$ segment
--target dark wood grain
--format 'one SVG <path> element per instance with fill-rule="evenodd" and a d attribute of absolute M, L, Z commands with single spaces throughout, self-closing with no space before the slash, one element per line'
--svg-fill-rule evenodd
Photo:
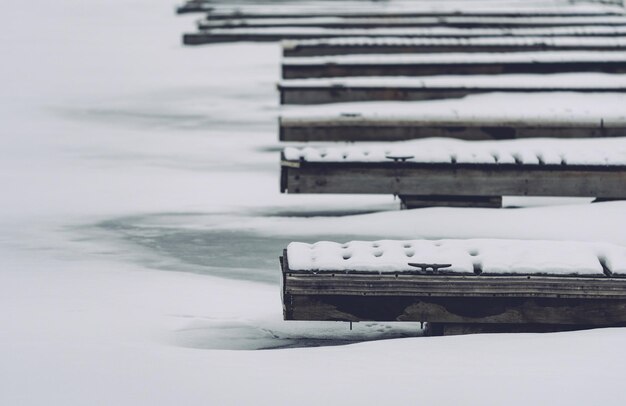
<path fill-rule="evenodd" d="M 375 17 L 363 18 L 348 17 L 328 19 L 314 19 L 305 17 L 296 19 L 252 19 L 248 20 L 241 18 L 229 20 L 222 20 L 206 19 L 198 22 L 198 28 L 204 30 L 238 28 L 271 28 L 288 27 L 311 28 L 344 29 L 400 28 L 425 28 L 442 27 L 466 29 L 502 28 L 540 28 L 586 26 L 626 26 L 626 20 L 621 15 L 610 18 L 584 18 L 563 16 L 549 17 L 544 17 L 540 19 L 518 16 L 509 19 L 487 18 L 479 16 L 449 16 L 451 17 L 431 18 L 410 17 L 398 18 L 379 18 Z"/>
<path fill-rule="evenodd" d="M 292 104 L 301 105 L 344 102 L 377 101 L 393 100 L 398 101 L 411 101 L 462 98 L 469 95 L 496 92 L 518 93 L 561 92 L 594 93 L 626 93 L 626 86 L 602 87 L 572 86 L 568 88 L 558 87 L 516 88 L 518 87 L 496 86 L 473 87 L 468 86 L 430 87 L 426 86 L 420 87 L 411 87 L 387 85 L 375 86 L 353 86 L 338 84 L 334 84 L 314 86 L 309 85 L 305 86 L 279 84 L 280 100 L 283 105 Z"/>
<path fill-rule="evenodd" d="M 517 331 L 552 331 L 569 328 L 626 325 L 626 279 L 597 275 L 589 277 L 544 275 L 461 275 L 415 272 L 409 274 L 334 271 L 315 272 L 290 270 L 286 250 L 281 260 L 282 280 L 281 293 L 285 320 L 348 321 L 402 321 L 440 323 L 441 334 L 457 334 L 473 332 Z M 509 327 L 512 325 L 524 325 L 527 327 Z"/>
<path fill-rule="evenodd" d="M 449 63 L 445 62 L 437 63 L 381 63 L 311 62 L 307 64 L 299 63 L 284 62 L 282 66 L 282 78 L 287 79 L 320 78 L 364 76 L 409 76 L 458 75 L 525 74 L 545 74 L 583 72 L 622 73 L 626 72 L 626 61 L 610 61 L 598 59 L 594 61 L 570 61 L 544 62 L 531 60 L 520 62 L 483 62 L 479 63 L 467 62 Z"/>
<path fill-rule="evenodd" d="M 422 10 L 390 11 L 386 10 L 374 11 L 353 10 L 349 11 L 339 11 L 330 9 L 326 11 L 287 12 L 283 11 L 269 12 L 258 12 L 242 10 L 232 11 L 208 11 L 207 20 L 223 20 L 242 19 L 246 20 L 257 19 L 284 19 L 322 17 L 392 18 L 431 17 L 457 17 L 461 16 L 484 17 L 514 17 L 518 18 L 529 17 L 574 17 L 597 16 L 618 16 L 623 14 L 613 10 L 580 11 L 568 9 L 558 11 L 552 10 L 546 11 L 537 8 L 520 11 L 516 10 L 502 10 L 478 11 L 469 9 L 461 10 Z M 194 9 L 192 4 L 188 9 Z M 202 11 L 207 11 L 205 7 Z"/>
<path fill-rule="evenodd" d="M 360 162 L 349 163 L 309 162 L 296 162 L 282 161 L 282 191 L 290 193 L 381 194 L 420 196 L 549 196 L 592 197 L 619 199 L 626 199 L 626 167 L 620 166 L 529 165 L 515 164 L 423 164 L 407 162 L 374 163 Z"/>
<path fill-rule="evenodd" d="M 515 52 L 560 51 L 625 51 L 626 47 L 620 44 L 612 44 L 608 42 L 600 44 L 571 44 L 563 45 L 553 44 L 548 41 L 544 42 L 519 41 L 520 43 L 468 44 L 460 41 L 455 44 L 438 43 L 424 44 L 303 44 L 290 42 L 283 45 L 283 57 L 292 57 L 331 56 L 358 54 L 409 54 L 432 53 L 475 53 L 504 52 L 508 53 Z M 521 41 L 525 37 L 520 37 Z"/>
<path fill-rule="evenodd" d="M 284 118 L 279 121 L 279 137 L 281 141 L 309 142 L 342 141 L 354 142 L 359 141 L 396 141 L 435 137 L 443 137 L 467 140 L 494 140 L 528 138 L 576 138 L 619 137 L 626 136 L 626 123 L 605 123 L 602 119 L 595 122 L 552 122 L 548 120 L 531 122 L 511 122 L 491 120 L 469 122 L 442 120 L 435 121 L 431 120 L 383 119 L 373 119 L 350 114 L 344 117 L 330 117 L 325 119 Z"/>

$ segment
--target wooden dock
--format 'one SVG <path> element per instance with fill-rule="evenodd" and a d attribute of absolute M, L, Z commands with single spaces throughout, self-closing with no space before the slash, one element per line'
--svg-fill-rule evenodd
<path fill-rule="evenodd" d="M 397 141 L 435 137 L 455 138 L 465 140 L 496 140 L 534 138 L 585 138 L 608 137 L 626 137 L 626 121 L 613 122 L 600 119 L 594 121 L 588 120 L 494 120 L 462 120 L 448 119 L 432 120 L 416 118 L 393 118 L 366 117 L 356 114 L 346 114 L 334 116 L 314 118 L 298 117 L 283 117 L 279 119 L 279 140 L 291 142 L 352 142 Z"/>
<path fill-rule="evenodd" d="M 178 7 L 176 9 L 177 14 L 198 13 L 206 13 L 210 12 L 213 8 L 212 3 L 201 0 L 190 0 Z"/>
<path fill-rule="evenodd" d="M 272 42 L 283 40 L 283 81 L 278 84 L 281 104 L 311 104 L 369 101 L 408 101 L 456 98 L 485 93 L 626 93 L 626 65 L 626 14 L 622 7 L 586 7 L 459 9 L 393 9 L 390 4 L 355 2 L 343 7 L 329 3 L 294 4 L 238 4 L 193 0 L 178 9 L 179 13 L 206 12 L 208 17 L 198 23 L 199 32 L 184 34 L 183 44 L 194 45 L 241 41 Z M 290 244 L 281 257 L 281 294 L 285 320 L 338 321 L 396 321 L 427 322 L 429 334 L 442 335 L 473 332 L 556 331 L 595 327 L 626 326 L 626 249 L 612 244 L 586 243 L 461 240 L 434 241 L 414 240 L 369 242 Z M 603 200 L 626 199 L 626 145 L 618 137 L 626 137 L 626 121 L 563 116 L 539 120 L 472 120 L 352 114 L 280 118 L 280 141 L 329 142 L 398 141 L 391 143 L 323 147 L 285 148 L 281 156 L 280 193 L 305 194 L 386 194 L 400 197 L 401 208 L 446 207 L 502 207 L 502 196 L 588 197 Z M 539 140 L 535 138 L 592 138 L 605 137 L 600 149 L 596 140 Z"/>
<path fill-rule="evenodd" d="M 450 16 L 452 17 L 420 17 L 384 18 L 332 17 L 315 17 L 287 19 L 266 19 L 200 20 L 197 27 L 202 30 L 207 30 L 225 28 L 262 28 L 285 27 L 298 27 L 307 28 L 311 27 L 337 29 L 399 28 L 443 27 L 464 28 L 507 28 L 552 27 L 601 26 L 626 26 L 626 16 L 595 16 L 573 17 L 567 16 L 545 17 L 526 17 L 522 16 L 506 17 Z"/>
<path fill-rule="evenodd" d="M 626 326 L 626 278 L 613 274 L 606 265 L 607 257 L 596 258 L 598 270 L 580 269 L 580 273 L 564 274 L 545 264 L 553 263 L 561 249 L 564 265 L 575 268 L 577 264 L 568 264 L 567 254 L 572 255 L 567 243 L 547 242 L 541 248 L 549 248 L 551 261 L 546 261 L 542 268 L 533 262 L 529 267 L 522 258 L 518 258 L 521 262 L 497 273 L 486 271 L 479 263 L 488 262 L 494 252 L 479 253 L 480 248 L 464 253 L 470 258 L 481 255 L 483 261 L 468 261 L 470 266 L 474 262 L 474 270 L 453 270 L 464 260 L 464 255 L 458 255 L 457 249 L 448 247 L 446 253 L 430 248 L 424 264 L 418 249 L 412 248 L 414 244 L 425 245 L 430 242 L 398 241 L 370 242 L 371 254 L 364 251 L 365 242 L 353 242 L 333 247 L 333 243 L 306 244 L 291 243 L 281 258 L 283 311 L 285 320 L 350 321 L 405 321 L 433 323 L 438 326 L 440 334 L 493 331 L 553 331 L 577 327 Z M 521 241 L 502 243 L 502 249 L 513 251 L 515 257 L 525 249 L 527 257 L 541 257 L 545 254 L 537 250 L 538 246 Z M 322 255 L 320 245 L 325 245 L 324 264 L 317 266 L 313 264 L 307 269 L 289 264 L 305 262 L 308 255 Z M 392 247 L 395 252 L 404 250 L 406 254 L 379 260 Z M 455 239 L 429 243 L 434 246 L 456 244 Z M 345 265 L 353 255 L 359 257 L 359 264 Z M 433 256 L 442 258 L 442 262 L 430 263 Z M 593 262 L 594 253 L 589 253 L 589 260 Z M 584 252 L 585 246 L 579 244 L 579 250 Z M 480 240 L 474 244 L 480 247 Z"/>
<path fill-rule="evenodd" d="M 319 8 L 314 9 L 274 8 L 268 9 L 267 7 L 251 9 L 247 7 L 233 10 L 209 10 L 206 20 L 241 20 L 268 19 L 325 18 L 329 17 L 342 18 L 406 18 L 435 17 L 482 17 L 505 18 L 554 17 L 598 17 L 621 16 L 625 15 L 624 9 L 613 7 L 594 10 L 577 7 L 530 8 L 475 8 L 471 9 L 463 8 L 452 8 L 445 10 L 438 9 L 403 10 L 391 11 L 385 8 L 365 10 L 361 7 L 348 10 L 333 8 L 332 10 Z"/>
<path fill-rule="evenodd" d="M 626 81 L 618 75 L 591 82 L 587 80 L 576 81 L 574 75 L 567 82 L 555 80 L 552 84 L 549 75 L 537 76 L 532 79 L 529 74 L 523 81 L 514 76 L 510 78 L 501 78 L 495 77 L 491 80 L 476 80 L 471 77 L 466 81 L 449 80 L 445 81 L 426 78 L 421 80 L 408 78 L 363 78 L 288 80 L 278 83 L 281 104 L 297 104 L 302 105 L 327 103 L 394 100 L 399 101 L 409 101 L 460 98 L 470 95 L 495 92 L 526 93 L 566 92 L 590 93 L 626 92 Z"/>
<path fill-rule="evenodd" d="M 504 53 L 494 54 L 450 55 L 357 55 L 328 57 L 288 58 L 284 59 L 282 65 L 282 79 L 294 79 L 366 76 L 417 76 L 462 75 L 523 74 L 543 74 L 581 72 L 626 73 L 626 53 L 606 52 L 567 52 Z"/>
<path fill-rule="evenodd" d="M 399 38 L 395 37 L 367 38 L 360 38 L 337 38 L 313 40 L 289 41 L 283 41 L 283 57 L 297 57 L 379 54 L 377 55 L 392 54 L 453 53 L 535 52 L 540 51 L 626 51 L 626 39 L 619 37 L 542 37 L 467 38 L 463 39 L 451 38 Z"/>
<path fill-rule="evenodd" d="M 474 28 L 470 29 L 446 27 L 418 28 L 392 28 L 348 29 L 302 28 L 295 27 L 275 28 L 227 28 L 207 30 L 183 34 L 183 41 L 184 45 L 197 45 L 228 42 L 275 42 L 284 40 L 322 39 L 335 38 L 358 37 L 373 38 L 382 37 L 417 38 L 463 38 L 492 37 L 496 38 L 509 37 L 622 37 L 626 35 L 626 27 L 585 26 L 575 27 L 521 28 L 510 28 L 506 29 L 498 28 Z"/>
<path fill-rule="evenodd" d="M 319 154 L 322 158 L 318 160 L 283 155 L 281 162 L 281 193 L 339 194 L 386 194 L 399 196 L 404 208 L 439 206 L 501 207 L 501 196 L 539 196 L 594 197 L 604 199 L 626 199 L 626 165 L 588 164 L 569 164 L 566 160 L 546 161 L 545 157 L 537 156 L 534 164 L 523 163 L 516 153 L 514 163 L 505 163 L 503 157 L 493 156 L 490 163 L 464 161 L 453 154 L 448 162 L 432 162 L 416 160 L 408 149 L 403 155 L 391 152 L 385 161 L 368 161 L 366 148 L 362 151 L 363 161 L 346 160 L 347 152 L 326 152 L 321 148 Z M 339 157 L 323 159 L 326 154 Z"/>

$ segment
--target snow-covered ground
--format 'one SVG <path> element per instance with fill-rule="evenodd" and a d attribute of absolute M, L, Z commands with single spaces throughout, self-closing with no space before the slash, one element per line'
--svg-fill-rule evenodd
<path fill-rule="evenodd" d="M 429 209 L 400 212 L 391 197 L 279 195 L 278 190 L 278 151 L 276 126 L 280 48 L 278 44 L 239 44 L 187 49 L 180 46 L 180 34 L 189 28 L 195 17 L 175 17 L 171 1 L 67 0 L 57 2 L 35 1 L 6 3 L 1 14 L 0 115 L 0 405 L 173 405 L 367 403 L 431 404 L 624 403 L 626 395 L 621 389 L 626 331 L 615 329 L 553 334 L 487 335 L 435 338 L 420 337 L 419 324 L 358 323 L 351 332 L 347 324 L 282 322 L 277 258 L 289 241 L 407 238 L 509 238 L 596 241 L 626 245 L 626 202 L 588 204 L 588 200 L 508 200 L 516 209 Z"/>

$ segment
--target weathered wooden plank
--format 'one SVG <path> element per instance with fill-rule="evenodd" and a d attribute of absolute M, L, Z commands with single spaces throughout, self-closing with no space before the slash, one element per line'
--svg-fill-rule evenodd
<path fill-rule="evenodd" d="M 474 268 L 474 274 L 447 272 L 445 268 L 437 270 L 420 269 L 410 272 L 392 272 L 312 270 L 292 270 L 289 265 L 288 251 L 284 250 L 281 259 L 281 294 L 285 320 L 354 321 L 395 321 L 428 322 L 430 334 L 465 334 L 475 332 L 530 331 L 557 331 L 578 328 L 626 325 L 626 278 L 613 277 L 611 272 L 605 268 L 605 277 L 596 274 L 567 276 L 551 274 L 550 266 L 546 267 L 546 274 L 483 274 L 481 269 Z"/>
<path fill-rule="evenodd" d="M 626 60 L 578 60 L 540 61 L 533 58 L 525 61 L 502 61 L 482 62 L 478 61 L 458 62 L 432 62 L 398 63 L 379 61 L 353 63 L 349 62 L 334 62 L 314 61 L 303 63 L 299 61 L 284 61 L 282 65 L 282 78 L 289 79 L 378 76 L 423 76 L 446 75 L 481 75 L 504 74 L 545 74 L 581 72 L 626 73 Z"/>
<path fill-rule="evenodd" d="M 619 166 L 530 165 L 516 164 L 450 164 L 402 162 L 386 163 L 348 162 L 344 163 L 283 161 L 281 167 L 281 191 L 291 193 L 326 193 L 383 194 L 424 196 L 544 196 L 598 197 L 620 199 L 626 198 L 626 168 Z"/>
<path fill-rule="evenodd" d="M 213 9 L 213 5 L 209 2 L 202 0 L 190 0 L 179 6 L 176 9 L 177 14 L 198 13 L 205 13 L 209 12 Z"/>
<path fill-rule="evenodd" d="M 349 321 L 395 321 L 474 324 L 529 324 L 611 326 L 626 324 L 626 299 L 578 299 L 556 298 L 512 298 L 508 297 L 474 298 L 399 296 L 382 297 L 372 296 L 286 295 L 284 299 L 284 320 Z"/>
<path fill-rule="evenodd" d="M 313 28 L 302 29 L 294 28 L 239 28 L 207 30 L 183 34 L 183 41 L 184 45 L 196 45 L 216 43 L 248 41 L 261 42 L 274 42 L 284 40 L 296 40 L 330 38 L 361 37 L 373 38 L 380 37 L 421 38 L 441 38 L 518 37 L 621 37 L 626 34 L 626 27 L 580 26 L 582 27 L 573 27 L 535 28 L 487 29 L 466 29 L 441 27 L 416 29 L 404 28 L 369 29 L 335 29 Z"/>
<path fill-rule="evenodd" d="M 384 38 L 367 40 L 362 38 L 358 39 L 315 41 L 283 41 L 283 57 L 290 57 L 333 56 L 338 55 L 363 54 L 409 54 L 432 53 L 478 53 L 552 51 L 626 51 L 626 42 L 620 38 L 604 37 L 589 38 L 581 37 L 572 42 L 572 38 L 553 38 L 513 37 L 511 38 L 485 38 L 458 40 L 454 39 L 416 39 Z"/>
<path fill-rule="evenodd" d="M 506 17 L 455 16 L 447 17 L 385 17 L 381 18 L 341 17 L 312 17 L 289 19 L 284 18 L 276 19 L 252 19 L 248 20 L 241 18 L 229 20 L 200 20 L 197 27 L 202 30 L 237 28 L 258 28 L 291 27 L 345 29 L 382 28 L 418 28 L 441 27 L 464 28 L 502 28 L 535 27 L 614 26 L 626 26 L 626 18 L 622 16 L 573 16 L 528 17 L 524 16 Z"/>
<path fill-rule="evenodd" d="M 286 270 L 284 293 L 288 295 L 369 296 L 408 296 L 431 297 L 514 297 L 596 299 L 626 299 L 626 279 L 610 278 L 535 276 L 495 276 L 473 275 L 461 276 L 432 274 L 372 274 L 332 272 L 305 273 Z"/>
<path fill-rule="evenodd" d="M 425 330 L 425 336 L 443 336 L 473 334 L 498 333 L 543 333 L 569 331 L 587 329 L 602 327 L 610 327 L 608 326 L 597 326 L 581 324 L 573 325 L 543 324 L 484 324 L 474 323 L 470 324 L 466 323 L 427 323 Z M 620 325 L 610 326 L 617 327 Z"/>
<path fill-rule="evenodd" d="M 583 93 L 596 93 L 625 92 L 626 87 L 619 85 L 612 87 L 597 87 L 573 85 L 569 87 L 553 87 L 549 86 L 524 88 L 509 86 L 446 86 L 430 87 L 426 85 L 419 87 L 413 87 L 398 85 L 354 86 L 339 84 L 297 85 L 284 82 L 278 85 L 281 104 L 295 104 L 299 105 L 346 102 L 394 100 L 399 101 L 410 101 L 461 98 L 469 95 L 496 92 L 531 93 L 548 92 L 560 92 L 569 91 Z"/>
<path fill-rule="evenodd" d="M 401 207 L 403 209 L 411 209 L 429 207 L 463 207 L 486 208 L 502 208 L 502 196 L 444 196 L 436 195 L 424 196 L 400 195 Z"/>
<path fill-rule="evenodd" d="M 455 17 L 462 16 L 485 17 L 581 17 L 604 16 L 620 16 L 624 14 L 619 8 L 608 8 L 595 10 L 563 7 L 556 8 L 501 8 L 479 9 L 471 8 L 443 10 L 406 10 L 390 11 L 385 9 L 364 11 L 360 9 L 354 9 L 349 11 L 332 9 L 333 10 L 313 10 L 309 9 L 297 11 L 291 10 L 286 11 L 274 9 L 269 11 L 257 9 L 252 11 L 243 9 L 232 11 L 226 11 L 210 10 L 207 16 L 208 20 L 226 20 L 243 19 L 247 20 L 258 19 L 282 19 L 336 17 L 341 18 L 406 18 L 429 17 Z"/>
<path fill-rule="evenodd" d="M 568 122 L 549 121 L 517 122 L 503 120 L 473 121 L 447 120 L 393 119 L 371 118 L 348 114 L 347 115 L 324 118 L 280 118 L 279 123 L 279 137 L 281 141 L 300 142 L 355 141 L 398 141 L 434 137 L 442 137 L 469 140 L 496 140 L 526 138 L 575 138 L 620 137 L 626 136 L 626 123 L 605 123 L 602 119 L 595 122 L 572 119 Z"/>

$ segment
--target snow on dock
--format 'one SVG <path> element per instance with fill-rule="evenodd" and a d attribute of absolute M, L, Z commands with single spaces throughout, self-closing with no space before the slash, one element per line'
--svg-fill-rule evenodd
<path fill-rule="evenodd" d="M 592 139 L 562 140 L 550 139 L 516 140 L 475 142 L 447 139 L 434 139 L 418 140 L 395 143 L 350 144 L 324 147 L 288 147 L 283 150 L 284 160 L 299 162 L 326 162 L 330 163 L 351 162 L 393 162 L 394 157 L 402 157 L 403 162 L 412 163 L 479 164 L 501 165 L 508 164 L 540 166 L 609 166 L 626 167 L 626 139 L 622 138 L 605 139 L 601 144 Z"/>
<path fill-rule="evenodd" d="M 342 38 L 336 38 L 301 40 L 286 40 L 282 42 L 283 56 L 291 57 L 323 56 L 357 54 L 401 54 L 438 53 L 461 52 L 465 53 L 476 52 L 517 52 L 566 50 L 609 51 L 626 50 L 626 38 L 616 37 L 487 37 L 465 38 L 413 38 L 391 37 L 352 37 Z"/>
<path fill-rule="evenodd" d="M 613 37 L 620 37 L 626 35 L 626 27 L 620 26 L 577 26 L 573 27 L 525 28 L 465 28 L 443 27 L 419 28 L 382 28 L 360 29 L 340 29 L 309 27 L 281 27 L 259 28 L 220 28 L 183 34 L 183 43 L 187 45 L 197 45 L 214 43 L 244 41 L 269 42 L 292 39 L 311 39 L 345 37 L 399 37 L 412 38 L 416 37 L 449 38 L 494 37 L 506 37 L 510 36 L 519 37 L 560 37 L 564 36 L 573 37 L 588 37 L 592 36 Z"/>
<path fill-rule="evenodd" d="M 479 17 L 555 17 L 560 16 L 565 17 L 590 16 L 619 16 L 624 14 L 624 9 L 616 7 L 598 6 L 586 4 L 578 4 L 567 7 L 487 7 L 477 7 L 470 9 L 459 7 L 455 8 L 445 7 L 421 7 L 415 10 L 411 9 L 393 11 L 395 8 L 380 8 L 376 10 L 362 3 L 356 8 L 348 11 L 341 5 L 333 5 L 332 12 L 325 8 L 316 8 L 308 7 L 295 9 L 289 6 L 279 9 L 274 7 L 266 8 L 223 10 L 212 9 L 208 11 L 207 20 L 226 20 L 279 19 L 316 18 L 332 17 L 351 18 L 403 18 L 472 16 Z"/>
<path fill-rule="evenodd" d="M 208 19 L 198 21 L 198 29 L 209 29 L 247 27 L 305 27 L 338 28 L 346 29 L 355 28 L 402 27 L 454 27 L 461 28 L 510 27 L 554 27 L 577 26 L 626 26 L 626 16 L 582 16 L 528 17 L 520 16 L 510 17 L 454 16 L 452 17 L 388 17 L 380 18 L 332 17 L 322 17 L 267 19 L 250 19 L 214 20 Z"/>
<path fill-rule="evenodd" d="M 574 125 L 590 125 L 603 123 L 607 126 L 618 125 L 626 121 L 626 112 L 622 106 L 626 105 L 626 93 L 580 93 L 564 92 L 562 93 L 537 93 L 519 94 L 493 93 L 473 96 L 468 100 L 455 99 L 434 101 L 426 103 L 416 102 L 396 102 L 392 101 L 326 104 L 311 106 L 284 106 L 281 114 L 282 120 L 296 123 L 300 120 L 325 122 L 330 120 L 341 119 L 348 121 L 368 120 L 375 121 L 393 120 L 398 122 L 443 121 L 452 124 L 478 125 L 482 122 L 491 123 L 507 123 L 513 125 L 544 123 L 553 123 L 564 126 L 570 123 Z"/>
<path fill-rule="evenodd" d="M 490 140 L 524 138 L 582 138 L 626 136 L 626 112 L 622 106 L 626 105 L 626 94 L 614 93 L 591 94 L 587 93 L 492 93 L 469 96 L 471 99 L 453 99 L 424 102 L 397 102 L 391 101 L 325 104 L 310 106 L 284 106 L 279 121 L 279 139 L 285 141 L 351 141 L 397 141 L 433 137 L 446 137 L 469 140 Z"/>
<path fill-rule="evenodd" d="M 284 58 L 282 65 L 282 76 L 286 79 L 363 76 L 417 76 L 531 73 L 543 74 L 572 72 L 626 73 L 626 53 L 613 52 L 567 51 L 553 51 L 551 52 L 488 53 L 477 53 L 467 54 L 463 53 L 400 55 L 349 55 L 291 58 Z"/>
<path fill-rule="evenodd" d="M 359 1 L 331 1 L 332 9 L 328 8 L 328 2 L 320 1 L 304 1 L 297 4 L 286 2 L 282 4 L 242 4 L 205 2 L 201 0 L 190 0 L 190 4 L 206 4 L 205 9 L 210 8 L 209 18 L 214 20 L 231 19 L 282 18 L 341 17 L 440 17 L 466 15 L 473 16 L 511 17 L 520 16 L 583 16 L 624 15 L 624 9 L 616 5 L 597 3 L 575 3 L 564 1 L 546 1 L 542 2 L 516 1 L 472 1 L 470 8 L 466 2 L 458 1 L 400 1 L 396 0 L 383 2 Z"/>
<path fill-rule="evenodd" d="M 389 273 L 427 273 L 422 269 L 408 264 L 412 263 L 437 264 L 450 264 L 438 272 L 445 274 L 516 275 L 589 276 L 595 277 L 612 276 L 626 276 L 626 248 L 615 244 L 554 241 L 498 240 L 470 239 L 466 240 L 405 240 L 355 241 L 343 243 L 325 241 L 312 244 L 295 242 L 288 245 L 286 255 L 290 272 L 317 273 L 330 273 L 334 272 L 382 274 Z"/>
<path fill-rule="evenodd" d="M 359 64 L 370 65 L 376 64 L 381 65 L 446 63 L 450 64 L 461 63 L 484 63 L 488 62 L 499 63 L 531 61 L 537 63 L 562 62 L 587 62 L 591 61 L 622 62 L 626 61 L 626 55 L 620 53 L 592 51 L 555 51 L 551 52 L 500 53 L 480 53 L 467 55 L 463 53 L 429 54 L 421 55 L 348 55 L 294 58 L 284 58 L 283 63 L 289 65 L 330 64 L 351 64 L 355 65 Z"/>
<path fill-rule="evenodd" d="M 382 144 L 328 147 L 285 148 L 281 165 L 281 189 L 282 193 L 347 194 L 391 194 L 399 196 L 404 208 L 438 206 L 477 207 L 501 207 L 502 196 L 541 196 L 594 197 L 604 199 L 626 199 L 626 143 L 623 138 L 615 138 L 598 143 L 594 140 L 557 140 L 545 139 L 481 142 L 434 139 Z"/>

